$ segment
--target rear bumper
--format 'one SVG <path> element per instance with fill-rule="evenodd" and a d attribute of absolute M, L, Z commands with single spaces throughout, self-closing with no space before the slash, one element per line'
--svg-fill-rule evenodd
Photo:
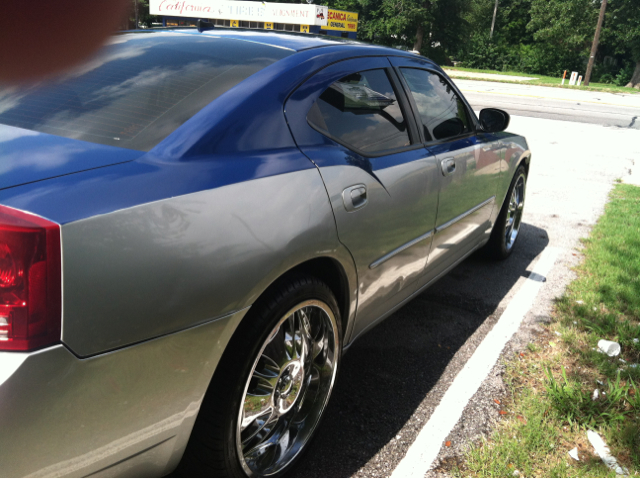
<path fill-rule="evenodd" d="M 203 396 L 226 345 L 247 309 L 218 320 L 174 334 L 87 359 L 79 359 L 62 344 L 32 353 L 0 352 L 0 477 L 18 476 L 163 476 L 175 468 L 184 451 Z"/>

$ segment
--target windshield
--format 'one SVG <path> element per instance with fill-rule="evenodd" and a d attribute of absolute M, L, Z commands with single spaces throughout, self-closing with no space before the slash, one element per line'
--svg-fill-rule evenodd
<path fill-rule="evenodd" d="M 36 131 L 113 146 L 148 151 L 214 99 L 256 72 L 294 52 L 271 46 L 206 35 L 148 32 L 117 35 L 93 60 L 61 78 L 23 88 L 0 88 L 0 123 Z"/>

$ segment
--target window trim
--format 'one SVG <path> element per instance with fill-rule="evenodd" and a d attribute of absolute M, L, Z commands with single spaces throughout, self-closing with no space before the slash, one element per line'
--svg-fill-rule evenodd
<path fill-rule="evenodd" d="M 396 70 L 396 74 L 400 81 L 410 103 L 414 114 L 414 120 L 418 125 L 422 125 L 420 114 L 410 89 L 400 69 L 405 68 L 409 69 L 422 70 L 435 74 L 442 78 L 453 90 L 464 105 L 466 114 L 470 124 L 471 130 L 453 137 L 437 140 L 426 141 L 422 128 L 417 128 L 422 142 L 425 147 L 438 145 L 450 142 L 469 138 L 478 134 L 478 122 L 475 113 L 471 114 L 472 110 L 466 99 L 448 77 L 435 69 L 427 67 L 407 66 L 393 66 L 394 70 Z"/>
<path fill-rule="evenodd" d="M 412 106 L 404 88 L 398 81 L 397 74 L 392 66 L 382 68 L 377 67 L 361 70 L 357 70 L 351 73 L 357 73 L 376 70 L 383 70 L 386 74 L 389 81 L 396 95 L 401 112 L 407 124 L 407 131 L 410 143 L 408 146 L 375 152 L 365 152 L 336 138 L 327 131 L 323 131 L 312 124 L 308 119 L 309 113 L 315 105 L 319 98 L 314 102 L 306 113 L 305 119 L 309 127 L 320 134 L 345 148 L 365 158 L 375 158 L 382 157 L 414 150 L 424 147 L 424 142 L 422 137 L 419 132 Z M 332 82 L 329 86 L 341 79 L 339 78 Z"/>

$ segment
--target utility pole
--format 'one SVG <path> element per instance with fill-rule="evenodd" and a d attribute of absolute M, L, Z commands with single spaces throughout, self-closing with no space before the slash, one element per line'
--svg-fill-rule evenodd
<path fill-rule="evenodd" d="M 490 39 L 492 39 L 493 34 L 494 30 L 497 13 L 498 4 L 499 0 L 496 0 L 494 9 L 492 22 L 491 27 L 490 35 Z"/>
<path fill-rule="evenodd" d="M 585 77 L 584 85 L 588 86 L 589 84 L 596 55 L 598 47 L 599 39 L 607 5 L 607 0 L 602 0 L 601 8 L 593 42 L 592 46 L 589 60 Z"/>
<path fill-rule="evenodd" d="M 134 0 L 135 19 L 135 29 L 138 29 L 139 27 L 138 6 L 138 0 Z"/>

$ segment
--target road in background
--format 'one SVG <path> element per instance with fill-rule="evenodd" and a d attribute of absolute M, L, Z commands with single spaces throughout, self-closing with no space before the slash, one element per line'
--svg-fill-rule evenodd
<path fill-rule="evenodd" d="M 332 399 L 313 446 L 291 473 L 291 477 L 385 477 L 391 474 L 458 374 L 526 280 L 536 260 L 548 246 L 560 248 L 560 255 L 519 331 L 502 354 L 508 356 L 523 349 L 541 324 L 549 321 L 554 298 L 561 294 L 573 275 L 571 268 L 580 261 L 579 240 L 587 235 L 602 212 L 608 193 L 617 178 L 626 178 L 640 160 L 640 144 L 637 131 L 627 128 L 514 116 L 508 130 L 527 136 L 533 156 L 521 235 L 513 255 L 506 261 L 494 262 L 479 254 L 474 255 L 354 344 L 345 356 Z M 497 364 L 469 403 L 461 419 L 447 439 L 452 444 L 442 447 L 438 460 L 459 455 L 465 444 L 488 432 L 499 417 L 499 406 L 493 401 L 507 394 Z M 459 82 L 476 110 L 486 106 L 501 106 L 515 115 L 514 109 L 506 105 L 514 99 L 508 95 L 483 91 L 478 100 L 470 90 L 480 90 L 480 82 Z M 487 83 L 488 87 L 514 93 L 511 85 Z M 557 113 L 554 106 L 538 113 L 549 116 Z M 567 110 L 566 100 L 555 100 Z M 566 93 L 549 89 L 559 97 Z"/>
<path fill-rule="evenodd" d="M 476 111 L 488 107 L 501 108 L 515 116 L 533 117 L 593 124 L 640 130 L 640 94 L 625 94 L 583 91 L 526 85 L 501 83 L 471 80 L 454 79 L 455 83 Z"/>

